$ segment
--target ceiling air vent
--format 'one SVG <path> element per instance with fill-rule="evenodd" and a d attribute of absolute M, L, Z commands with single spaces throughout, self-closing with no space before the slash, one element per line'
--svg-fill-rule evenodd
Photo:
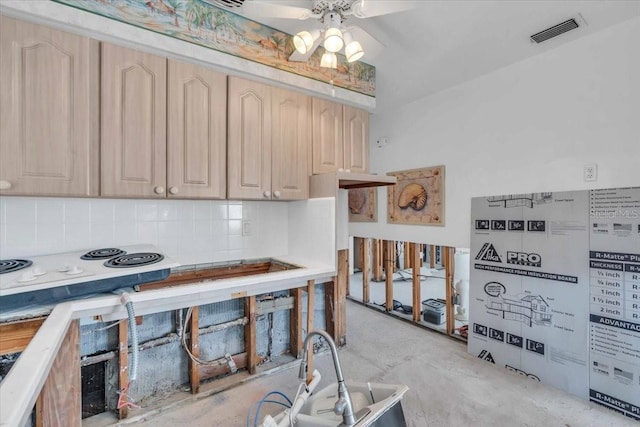
<path fill-rule="evenodd" d="M 578 22 L 574 19 L 570 19 L 566 21 L 530 36 L 531 40 L 537 43 L 540 43 L 579 27 Z"/>
<path fill-rule="evenodd" d="M 245 0 L 208 0 L 204 2 L 214 4 L 228 9 L 241 8 Z"/>

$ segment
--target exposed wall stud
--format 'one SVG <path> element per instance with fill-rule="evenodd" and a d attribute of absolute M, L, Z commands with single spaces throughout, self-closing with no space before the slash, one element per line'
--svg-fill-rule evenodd
<path fill-rule="evenodd" d="M 199 306 L 192 307 L 192 313 L 190 319 L 190 336 L 189 349 L 195 358 L 199 358 L 200 354 L 199 345 Z M 189 378 L 190 376 L 191 394 L 197 394 L 200 390 L 200 372 L 199 367 L 190 357 L 188 361 Z"/>
<path fill-rule="evenodd" d="M 363 295 L 362 300 L 364 304 L 369 303 L 370 299 L 370 286 L 371 264 L 371 258 L 370 254 L 371 246 L 371 239 L 365 238 L 362 245 L 362 273 Z"/>
<path fill-rule="evenodd" d="M 250 374 L 255 374 L 258 362 L 258 358 L 256 346 L 256 301 L 255 296 L 251 296 L 244 299 L 244 311 L 245 315 L 248 319 L 248 322 L 245 326 L 245 338 L 245 351 L 247 354 L 247 368 Z"/>
<path fill-rule="evenodd" d="M 390 240 L 386 240 L 384 246 L 384 261 L 386 281 L 385 282 L 385 307 L 387 311 L 393 311 L 393 274 L 394 270 L 395 250 L 395 242 Z"/>
<path fill-rule="evenodd" d="M 313 330 L 314 325 L 315 287 L 315 283 L 313 280 L 309 280 L 307 284 L 307 290 L 308 294 L 307 303 L 308 301 L 307 310 L 307 334 Z M 311 382 L 312 378 L 313 368 L 313 351 L 312 349 L 308 352 L 307 359 L 308 363 L 307 364 L 308 369 L 307 378 L 307 385 Z M 330 321 L 327 319 L 327 323 Z"/>
<path fill-rule="evenodd" d="M 421 320 L 421 292 L 420 269 L 421 262 L 420 258 L 419 245 L 415 243 L 411 243 L 410 245 L 411 260 L 410 264 L 412 269 L 412 300 L 413 308 L 412 315 L 413 321 L 418 322 Z"/>

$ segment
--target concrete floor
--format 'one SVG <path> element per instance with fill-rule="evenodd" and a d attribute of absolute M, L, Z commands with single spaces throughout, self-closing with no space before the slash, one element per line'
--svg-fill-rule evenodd
<path fill-rule="evenodd" d="M 432 426 L 558 426 L 630 426 L 636 423 L 612 411 L 539 383 L 508 372 L 466 353 L 466 347 L 463 343 L 434 332 L 419 328 L 348 300 L 347 305 L 347 345 L 339 354 L 346 378 L 361 382 L 405 383 L 411 388 L 402 401 L 408 425 L 417 427 Z M 228 390 L 203 398 L 192 397 L 181 401 L 169 399 L 157 411 L 161 413 L 143 422 L 139 413 L 132 425 L 163 427 L 187 425 L 191 427 L 245 427 L 248 408 L 270 391 L 279 390 L 293 398 L 298 386 L 296 362 L 274 373 L 250 380 Z M 319 389 L 336 380 L 330 356 L 325 353 L 315 356 L 315 366 L 324 377 Z M 265 405 L 260 420 L 267 413 L 276 413 L 280 410 L 274 405 Z"/>

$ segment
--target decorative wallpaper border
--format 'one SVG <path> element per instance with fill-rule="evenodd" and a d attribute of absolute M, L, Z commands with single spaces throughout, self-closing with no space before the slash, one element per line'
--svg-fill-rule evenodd
<path fill-rule="evenodd" d="M 338 67 L 334 70 L 320 67 L 320 59 L 325 50 L 320 46 L 306 63 L 291 62 L 287 59 L 295 49 L 290 35 L 223 9 L 198 0 L 52 0 L 52 1 L 188 42 L 319 81 L 333 84 L 339 87 L 375 98 L 376 70 L 374 66 L 362 62 L 348 63 L 343 55 L 338 54 Z"/>

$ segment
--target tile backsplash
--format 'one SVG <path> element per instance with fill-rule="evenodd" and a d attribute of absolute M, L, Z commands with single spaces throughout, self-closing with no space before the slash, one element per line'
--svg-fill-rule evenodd
<path fill-rule="evenodd" d="M 95 199 L 73 198 L 14 197 L 0 197 L 0 258 L 3 259 L 144 243 L 156 245 L 161 252 L 183 264 L 191 264 L 283 255 L 288 253 L 288 203 L 265 201 L 169 200 Z"/>

